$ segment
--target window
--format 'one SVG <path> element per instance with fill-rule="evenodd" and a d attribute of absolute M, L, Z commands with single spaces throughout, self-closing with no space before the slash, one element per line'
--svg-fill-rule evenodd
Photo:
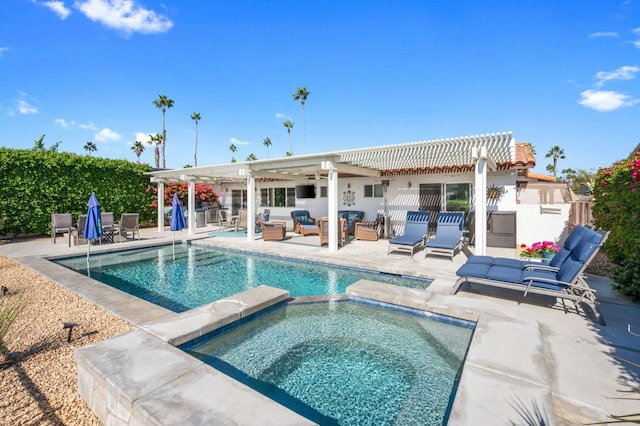
<path fill-rule="evenodd" d="M 323 198 L 327 198 L 328 196 L 327 190 L 328 192 L 327 186 L 321 186 L 320 189 L 320 197 Z"/>
<path fill-rule="evenodd" d="M 290 188 L 263 188 L 260 193 L 261 197 L 260 204 L 263 207 L 295 207 L 295 186 Z"/>
<path fill-rule="evenodd" d="M 446 198 L 446 204 L 445 211 L 469 211 L 471 186 L 469 183 L 465 183 L 449 184 L 445 184 Z"/>
<path fill-rule="evenodd" d="M 364 197 L 367 198 L 379 198 L 383 197 L 383 188 L 382 184 L 376 184 L 372 185 L 364 185 Z"/>

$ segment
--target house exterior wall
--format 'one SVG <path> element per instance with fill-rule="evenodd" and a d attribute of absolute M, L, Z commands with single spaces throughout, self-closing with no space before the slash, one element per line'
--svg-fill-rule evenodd
<path fill-rule="evenodd" d="M 365 212 L 365 220 L 374 220 L 378 214 L 386 212 L 391 221 L 391 230 L 398 235 L 402 234 L 407 211 L 420 209 L 420 184 L 469 183 L 473 188 L 474 180 L 474 173 L 453 173 L 447 174 L 414 175 L 390 177 L 387 192 L 381 197 L 364 197 L 364 185 L 381 184 L 381 180 L 363 177 L 340 178 L 338 185 L 338 210 L 356 210 Z M 490 172 L 487 178 L 488 186 L 503 187 L 504 193 L 498 200 L 487 200 L 487 211 L 514 211 L 517 215 L 516 244 L 530 244 L 536 241 L 547 240 L 557 242 L 563 240 L 567 233 L 570 204 L 536 205 L 517 204 L 516 171 L 504 171 Z M 286 221 L 290 230 L 293 225 L 290 215 L 291 210 L 303 209 L 308 210 L 314 218 L 326 217 L 328 209 L 327 197 L 321 197 L 321 187 L 328 185 L 325 178 L 315 181 L 285 182 L 262 182 L 257 184 L 258 192 L 257 211 L 261 212 L 267 207 L 271 212 L 271 220 Z M 292 188 L 301 184 L 316 184 L 316 199 L 296 199 L 295 207 L 270 207 L 260 206 L 260 188 L 288 187 Z M 353 195 L 353 205 L 347 205 L 344 196 L 349 190 Z M 240 186 L 228 189 L 245 189 Z M 232 201 L 228 198 L 227 205 Z"/>

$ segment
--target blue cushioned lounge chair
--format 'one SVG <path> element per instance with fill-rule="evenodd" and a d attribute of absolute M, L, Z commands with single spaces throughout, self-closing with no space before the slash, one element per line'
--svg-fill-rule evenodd
<path fill-rule="evenodd" d="M 413 257 L 414 252 L 423 242 L 428 230 L 429 214 L 431 213 L 427 211 L 407 211 L 404 233 L 404 235 L 393 238 L 389 241 L 388 254 L 392 251 L 403 251 L 410 252 Z"/>
<path fill-rule="evenodd" d="M 290 214 L 293 221 L 293 226 L 294 232 L 299 233 L 301 232 L 300 226 L 308 225 L 312 225 L 318 232 L 314 232 L 317 234 L 319 233 L 316 223 L 316 219 L 310 216 L 309 210 L 294 210 L 290 212 Z"/>
<path fill-rule="evenodd" d="M 604 321 L 600 313 L 594 291 L 588 285 L 583 274 L 585 269 L 608 237 L 608 232 L 596 231 L 586 228 L 576 245 L 567 255 L 558 267 L 547 268 L 542 265 L 528 265 L 524 267 L 514 264 L 510 266 L 499 263 L 467 262 L 455 272 L 459 277 L 450 294 L 456 294 L 463 283 L 478 284 L 519 291 L 523 291 L 524 298 L 530 293 L 555 297 L 564 300 L 571 300 L 578 311 L 578 304 L 583 302 L 591 308 L 597 320 L 604 325 Z"/>
<path fill-rule="evenodd" d="M 464 212 L 439 212 L 437 219 L 437 223 L 436 236 L 425 243 L 425 258 L 430 254 L 443 255 L 450 256 L 452 262 L 457 250 L 461 249 L 463 236 L 463 226 Z"/>
<path fill-rule="evenodd" d="M 566 259 L 571 252 L 577 245 L 582 237 L 589 228 L 581 225 L 576 225 L 559 250 L 547 265 L 539 262 L 509 258 L 484 256 L 477 256 L 473 255 L 466 261 L 469 263 L 479 263 L 484 264 L 506 266 L 524 268 L 529 267 L 539 269 L 557 270 Z"/>

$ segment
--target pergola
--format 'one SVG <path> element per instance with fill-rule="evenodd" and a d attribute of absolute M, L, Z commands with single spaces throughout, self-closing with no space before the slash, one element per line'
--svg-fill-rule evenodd
<path fill-rule="evenodd" d="M 326 178 L 328 182 L 329 251 L 338 251 L 338 178 L 358 176 L 377 178 L 396 176 L 475 171 L 475 233 L 476 254 L 484 254 L 486 249 L 486 198 L 487 168 L 494 170 L 509 169 L 519 166 L 516 161 L 515 140 L 510 132 L 505 132 L 382 146 L 272 159 L 150 172 L 152 179 L 158 186 L 158 231 L 164 230 L 164 182 L 188 182 L 188 232 L 193 235 L 195 227 L 195 183 L 223 184 L 228 183 L 246 183 L 248 218 L 252 217 L 256 210 L 255 182 L 260 180 L 301 181 L 311 179 Z M 247 220 L 247 238 L 252 242 L 255 238 L 255 224 L 253 220 Z"/>

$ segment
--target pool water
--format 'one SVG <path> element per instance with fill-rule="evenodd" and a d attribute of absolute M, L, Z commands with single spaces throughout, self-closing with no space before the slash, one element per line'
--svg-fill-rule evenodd
<path fill-rule="evenodd" d="M 269 256 L 249 254 L 188 244 L 178 244 L 174 249 L 171 245 L 112 253 L 92 255 L 88 268 L 85 256 L 54 260 L 58 263 L 106 284 L 175 312 L 182 312 L 261 285 L 267 285 L 288 290 L 293 297 L 343 294 L 348 286 L 361 279 L 365 279 L 417 288 L 426 288 L 432 281 L 330 266 L 321 264 L 290 260 Z"/>
<path fill-rule="evenodd" d="M 471 324 L 461 321 L 457 324 L 439 321 L 430 317 L 347 301 L 329 303 L 288 304 L 235 326 L 213 333 L 211 337 L 183 345 L 182 349 L 212 366 L 319 424 L 364 425 L 439 425 L 446 422 L 472 333 Z"/>

